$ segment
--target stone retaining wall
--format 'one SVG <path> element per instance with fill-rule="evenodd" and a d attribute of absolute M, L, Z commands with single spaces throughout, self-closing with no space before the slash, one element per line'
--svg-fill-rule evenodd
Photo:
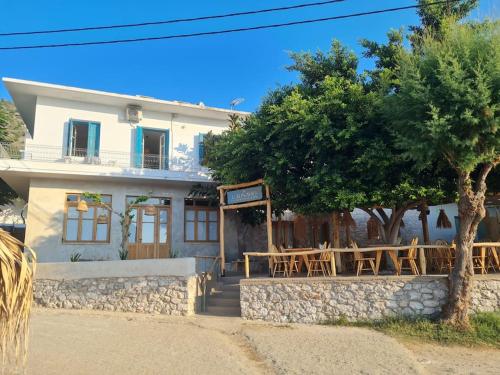
<path fill-rule="evenodd" d="M 55 280 L 39 279 L 35 281 L 34 290 L 34 301 L 37 306 L 52 308 L 81 309 L 90 309 L 129 312 L 154 313 L 173 315 L 191 315 L 195 313 L 196 293 L 196 277 L 149 276 L 147 277 L 79 279 L 69 280 Z"/>
<path fill-rule="evenodd" d="M 195 258 L 178 258 L 176 259 L 158 259 L 80 262 L 38 263 L 34 288 L 34 301 L 37 306 L 52 308 L 83 309 L 90 309 L 129 312 L 156 313 L 172 315 L 190 315 L 195 313 L 198 294 Z"/>
<path fill-rule="evenodd" d="M 388 277 L 354 277 L 278 279 L 252 279 L 242 280 L 240 284 L 242 317 L 246 319 L 282 322 L 317 323 L 335 319 L 344 318 L 351 320 L 378 319 L 387 316 L 404 315 L 438 317 L 447 301 L 448 283 L 446 276 L 424 276 L 420 277 L 406 276 Z M 476 287 L 473 294 L 472 303 L 472 311 L 491 311 L 500 309 L 500 275 L 476 276 Z"/>

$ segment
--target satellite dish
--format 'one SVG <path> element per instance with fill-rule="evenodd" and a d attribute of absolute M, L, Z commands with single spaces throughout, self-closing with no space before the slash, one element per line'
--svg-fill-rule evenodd
<path fill-rule="evenodd" d="M 230 103 L 231 109 L 235 109 L 233 108 L 240 104 L 244 102 L 246 100 L 243 98 L 237 98 L 233 99 Z"/>

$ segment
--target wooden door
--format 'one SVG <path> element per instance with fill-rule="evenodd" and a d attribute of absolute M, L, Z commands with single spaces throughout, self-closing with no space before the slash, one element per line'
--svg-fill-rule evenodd
<path fill-rule="evenodd" d="M 170 225 L 171 219 L 169 207 L 161 206 L 140 206 L 133 209 L 132 213 L 133 217 L 130 227 L 130 231 L 128 248 L 129 254 L 128 259 L 139 259 L 166 258 L 170 256 Z"/>

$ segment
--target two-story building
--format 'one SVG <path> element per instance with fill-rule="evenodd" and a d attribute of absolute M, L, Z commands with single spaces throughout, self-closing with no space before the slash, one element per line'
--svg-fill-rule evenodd
<path fill-rule="evenodd" d="M 209 132 L 220 133 L 229 127 L 228 115 L 235 112 L 244 117 L 247 113 L 175 101 L 168 101 L 142 96 L 132 96 L 8 78 L 3 81 L 29 131 L 23 147 L 19 149 L 6 144 L 0 145 L 0 175 L 28 204 L 26 227 L 26 243 L 37 250 L 40 261 L 68 261 L 73 253 L 80 253 L 83 259 L 117 259 L 120 246 L 122 229 L 119 216 L 88 199 L 88 211 L 77 210 L 83 192 L 100 193 L 103 201 L 117 213 L 124 213 L 127 205 L 140 195 L 149 195 L 151 199 L 134 207 L 128 243 L 130 259 L 178 256 L 218 254 L 219 238 L 219 222 L 218 209 L 207 200 L 190 198 L 189 192 L 194 184 L 211 182 L 209 171 L 200 164 L 203 152 L 203 136 Z M 226 225 L 228 247 L 237 247 L 237 239 L 231 237 L 231 220 Z"/>

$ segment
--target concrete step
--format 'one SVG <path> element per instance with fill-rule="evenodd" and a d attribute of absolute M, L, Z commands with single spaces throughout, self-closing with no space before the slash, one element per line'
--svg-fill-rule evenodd
<path fill-rule="evenodd" d="M 225 276 L 227 277 L 222 277 L 218 280 L 225 284 L 231 284 L 231 283 L 235 284 L 239 284 L 240 280 L 243 279 L 244 279 L 244 277 L 238 276 Z"/>
<path fill-rule="evenodd" d="M 216 289 L 221 290 L 232 290 L 239 291 L 240 289 L 240 285 L 238 284 L 223 284 Z"/>
<path fill-rule="evenodd" d="M 218 290 L 214 291 L 210 294 L 209 298 L 214 298 L 231 299 L 235 299 L 239 300 L 240 298 L 240 294 L 239 290 L 229 289 L 227 290 Z"/>
<path fill-rule="evenodd" d="M 207 312 L 203 313 L 203 315 L 220 316 L 232 316 L 237 317 L 241 316 L 241 310 L 239 306 L 236 307 L 232 306 L 207 306 Z"/>
<path fill-rule="evenodd" d="M 240 301 L 239 299 L 217 298 L 213 298 L 213 297 L 207 299 L 207 306 L 214 306 L 235 307 L 240 307 Z"/>

